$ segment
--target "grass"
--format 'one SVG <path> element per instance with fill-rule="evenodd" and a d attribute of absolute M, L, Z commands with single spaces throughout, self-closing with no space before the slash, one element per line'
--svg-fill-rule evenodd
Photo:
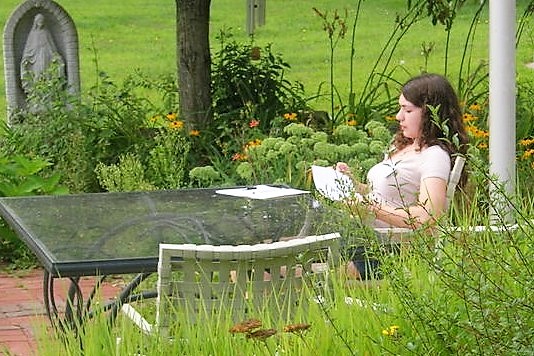
<path fill-rule="evenodd" d="M 348 278 L 342 273 L 331 273 L 333 294 L 323 304 L 311 303 L 305 315 L 297 312 L 295 318 L 275 322 L 268 313 L 251 316 L 262 321 L 261 328 L 277 330 L 274 335 L 264 340 L 228 331 L 234 324 L 224 313 L 196 324 L 178 323 L 172 331 L 173 338 L 169 340 L 143 334 L 130 322 L 120 315 L 115 326 L 111 327 L 102 314 L 88 322 L 81 339 L 85 354 L 148 355 L 174 354 L 259 355 L 285 354 L 290 355 L 375 355 L 384 354 L 407 355 L 486 354 L 493 353 L 499 355 L 531 354 L 534 322 L 532 311 L 532 235 L 534 227 L 522 219 L 518 231 L 506 230 L 499 236 L 489 233 L 472 234 L 468 236 L 456 236 L 438 235 L 446 241 L 444 248 L 428 249 L 432 237 L 416 235 L 407 253 L 381 258 L 385 274 L 384 280 L 366 284 Z M 78 354 L 80 346 L 79 340 L 69 333 L 62 342 L 44 331 L 39 334 L 39 355 Z M 301 333 L 284 332 L 284 326 L 296 323 L 310 324 L 309 328 Z M 154 305 L 152 300 L 144 303 L 150 322 L 154 322 L 153 314 L 148 313 Z M 183 311 L 176 310 L 175 321 L 184 320 Z M 527 216 L 532 216 L 532 205 L 522 212 Z"/>
<path fill-rule="evenodd" d="M 113 79 L 119 81 L 137 68 L 150 75 L 157 75 L 176 71 L 175 46 L 175 4 L 171 1 L 156 0 L 152 1 L 132 0 L 116 2 L 101 0 L 90 1 L 71 0 L 62 5 L 74 20 L 78 31 L 82 90 L 88 90 L 96 81 L 96 69 L 106 71 Z M 348 10 L 348 25 L 351 29 L 355 12 L 353 5 L 341 0 L 305 1 L 268 0 L 267 4 L 266 25 L 257 29 L 254 36 L 256 42 L 261 46 L 271 42 L 275 51 L 280 53 L 293 68 L 287 73 L 288 79 L 301 81 L 311 97 L 321 85 L 329 81 L 329 51 L 327 34 L 322 30 L 322 22 L 312 9 L 312 5 L 321 11 Z M 392 28 L 397 13 L 404 11 L 406 0 L 383 0 L 379 2 L 363 1 L 362 8 L 357 28 L 354 63 L 354 88 L 360 90 Z M 409 34 L 403 39 L 392 62 L 403 65 L 397 72 L 401 81 L 418 72 L 426 64 L 421 52 L 421 42 L 434 42 L 435 46 L 428 62 L 428 71 L 443 72 L 445 32 L 442 26 L 432 26 L 429 19 L 424 19 L 410 30 Z M 223 29 L 231 29 L 237 40 L 248 41 L 245 29 L 245 4 L 236 7 L 236 0 L 213 0 L 211 7 L 211 45 L 213 50 L 217 49 L 216 35 Z M 451 79 L 456 79 L 467 30 L 478 1 L 468 2 L 458 17 L 453 29 L 451 51 L 449 55 Z M 350 34 L 339 43 L 335 51 L 335 82 L 343 97 L 348 96 L 350 56 Z M 488 50 L 488 16 L 486 10 L 478 27 L 472 61 L 475 65 L 482 61 L 487 61 Z M 528 32 L 518 50 L 517 59 L 519 75 L 525 79 L 532 78 L 532 73 L 522 65 L 533 60 L 532 32 L 528 26 Z M 0 9 L 0 24 L 3 28 L 11 12 L 18 4 L 19 0 L 3 0 Z M 0 85 L 0 115 L 5 115 L 5 90 L 3 80 Z M 519 0 L 518 9 L 522 8 L 527 1 Z"/>
<path fill-rule="evenodd" d="M 271 320 L 269 315 L 254 315 L 262 321 L 261 329 L 274 329 L 277 333 L 264 341 L 248 337 L 244 334 L 236 334 L 229 331 L 234 324 L 223 314 L 194 325 L 177 324 L 172 333 L 173 337 L 172 341 L 142 334 L 135 326 L 123 317 L 119 315 L 116 325 L 110 328 L 104 315 L 99 315 L 88 323 L 82 338 L 85 354 L 108 354 L 127 355 L 140 353 L 146 355 L 169 354 L 215 354 L 220 355 L 251 354 L 268 355 L 276 352 L 293 355 L 315 355 L 333 354 L 340 355 L 359 354 L 363 352 L 380 352 L 381 348 L 393 342 L 387 338 L 375 345 L 376 340 L 383 338 L 382 330 L 397 323 L 390 301 L 383 298 L 388 296 L 381 287 L 372 290 L 355 286 L 349 287 L 336 283 L 336 298 L 329 300 L 324 304 L 330 318 L 326 318 L 321 305 L 312 303 L 306 314 L 299 319 L 278 322 Z M 79 342 L 73 334 L 68 334 L 63 341 L 50 338 L 50 333 L 44 330 L 39 333 L 39 354 L 45 356 L 65 352 L 75 355 L 79 350 Z M 300 322 L 310 324 L 310 328 L 301 333 L 284 332 L 284 326 Z M 332 322 L 343 332 L 344 338 L 340 337 L 332 326 Z M 178 311 L 175 320 L 182 320 L 185 316 Z M 353 331 L 346 334 L 347 329 Z M 115 343 L 120 338 L 119 344 Z"/>

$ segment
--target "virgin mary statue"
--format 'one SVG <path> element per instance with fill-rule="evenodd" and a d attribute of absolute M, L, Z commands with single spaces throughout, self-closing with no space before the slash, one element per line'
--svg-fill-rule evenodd
<path fill-rule="evenodd" d="M 52 79 L 52 76 L 59 78 L 65 78 L 65 63 L 57 49 L 51 34 L 45 25 L 45 17 L 41 14 L 37 14 L 34 18 L 33 25 L 25 44 L 23 51 L 20 68 L 22 88 L 28 93 L 34 83 L 42 79 Z M 49 72 L 49 67 L 54 63 L 53 72 Z"/>

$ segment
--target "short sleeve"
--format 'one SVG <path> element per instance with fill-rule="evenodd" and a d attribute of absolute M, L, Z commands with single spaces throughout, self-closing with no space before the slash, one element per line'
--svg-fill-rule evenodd
<path fill-rule="evenodd" d="M 440 178 L 448 181 L 451 169 L 451 159 L 448 153 L 444 149 L 439 146 L 435 145 L 427 148 L 426 150 L 422 151 L 421 172 L 421 180 L 428 178 Z"/>

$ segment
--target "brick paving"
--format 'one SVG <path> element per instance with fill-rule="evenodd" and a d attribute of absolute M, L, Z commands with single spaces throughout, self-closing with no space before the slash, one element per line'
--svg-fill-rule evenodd
<path fill-rule="evenodd" d="M 19 356 L 29 356 L 36 355 L 37 345 L 36 338 L 45 334 L 44 331 L 51 327 L 45 308 L 43 300 L 43 272 L 40 268 L 24 271 L 5 271 L 0 269 L 0 355 Z M 68 290 L 68 280 L 61 280 L 55 284 L 55 296 L 56 304 L 60 310 L 65 304 L 66 291 Z M 101 293 L 106 298 L 111 298 L 119 292 L 123 284 L 121 280 L 112 280 L 103 284 Z M 92 278 L 83 278 L 81 285 L 83 290 L 90 290 L 93 284 Z"/>

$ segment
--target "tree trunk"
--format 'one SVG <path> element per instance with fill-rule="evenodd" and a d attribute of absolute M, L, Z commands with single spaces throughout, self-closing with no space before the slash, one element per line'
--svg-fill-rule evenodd
<path fill-rule="evenodd" d="M 202 129 L 210 119 L 211 113 L 211 62 L 209 42 L 209 30 L 210 0 L 176 0 L 177 36 L 177 61 L 179 84 L 180 116 L 191 127 Z"/>

